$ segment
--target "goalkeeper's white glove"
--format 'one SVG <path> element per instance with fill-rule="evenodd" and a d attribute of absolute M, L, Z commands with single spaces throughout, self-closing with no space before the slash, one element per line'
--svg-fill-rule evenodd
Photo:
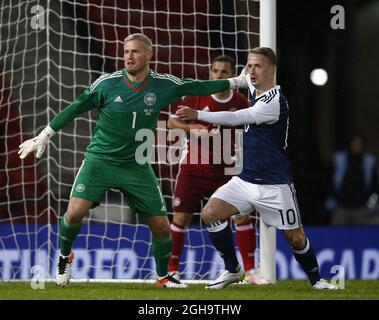
<path fill-rule="evenodd" d="M 248 88 L 247 78 L 248 76 L 246 73 L 246 72 L 245 68 L 243 68 L 239 76 L 233 78 L 229 78 L 228 80 L 230 83 L 230 88 L 233 89 L 244 88 Z"/>
<path fill-rule="evenodd" d="M 55 134 L 55 132 L 48 124 L 42 131 L 38 136 L 32 139 L 30 139 L 20 144 L 18 154 L 20 154 L 20 159 L 24 159 L 30 152 L 37 151 L 36 156 L 39 159 L 42 155 L 50 138 Z"/>

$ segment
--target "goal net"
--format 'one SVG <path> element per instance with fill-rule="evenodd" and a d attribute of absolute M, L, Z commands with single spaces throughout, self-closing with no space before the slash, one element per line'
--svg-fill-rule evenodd
<path fill-rule="evenodd" d="M 223 0 L 150 0 L 62 0 L 58 1 L 42 0 L 27 1 L 3 0 L 0 16 L 0 141 L 0 277 L 5 280 L 14 279 L 29 279 L 33 277 L 32 266 L 41 265 L 45 278 L 54 278 L 59 246 L 57 221 L 66 211 L 71 187 L 82 161 L 96 122 L 96 111 L 84 113 L 53 137 L 41 159 L 37 161 L 32 155 L 21 161 L 18 157 L 18 144 L 37 135 L 54 116 L 77 97 L 104 72 L 112 72 L 123 68 L 123 39 L 130 33 L 143 33 L 153 39 L 154 55 L 151 68 L 161 73 L 170 73 L 181 78 L 208 79 L 211 58 L 224 53 L 235 58 L 239 72 L 244 65 L 249 48 L 259 46 L 259 2 L 246 0 L 233 1 Z M 151 235 L 140 216 L 131 210 L 118 190 L 110 190 L 99 207 L 93 210 L 85 220 L 81 231 L 74 244 L 75 257 L 72 277 L 79 279 L 152 279 L 155 275 L 150 245 Z M 212 279 L 220 272 L 222 264 L 199 219 L 195 219 L 188 232 L 181 264 L 184 279 Z M 169 213 L 179 165 L 157 159 L 153 165 L 161 184 Z M 172 106 L 161 113 L 158 130 L 165 138 L 167 133 L 166 122 Z M 157 137 L 155 148 L 167 151 L 167 142 Z"/>

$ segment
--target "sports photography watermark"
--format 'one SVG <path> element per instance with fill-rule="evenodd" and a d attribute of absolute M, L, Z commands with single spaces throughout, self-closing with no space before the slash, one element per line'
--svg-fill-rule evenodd
<path fill-rule="evenodd" d="M 46 13 L 47 13 L 44 7 L 40 5 L 33 5 L 31 8 L 30 12 L 32 15 L 30 23 L 32 29 L 37 30 L 42 30 L 46 28 Z"/>
<path fill-rule="evenodd" d="M 345 28 L 345 10 L 343 6 L 341 5 L 335 5 L 331 7 L 330 13 L 333 15 L 330 21 L 330 25 L 333 30 L 344 30 Z"/>
<path fill-rule="evenodd" d="M 239 128 L 235 129 L 225 128 L 221 129 L 217 126 L 210 130 L 202 129 L 191 129 L 188 135 L 183 129 L 174 129 L 168 130 L 165 121 L 159 121 L 157 131 L 149 129 L 141 129 L 136 132 L 134 140 L 143 142 L 137 148 L 135 154 L 135 159 L 138 164 L 153 163 L 166 164 L 171 165 L 175 164 L 214 165 L 224 165 L 224 175 L 235 175 L 241 173 L 243 161 L 242 153 L 243 135 L 243 129 Z"/>
<path fill-rule="evenodd" d="M 31 288 L 35 290 L 40 289 L 45 289 L 45 277 L 46 273 L 44 267 L 40 265 L 35 265 L 31 268 L 31 272 L 33 275 L 30 285 L 31 285 Z"/>
<path fill-rule="evenodd" d="M 331 279 L 330 283 L 334 285 L 340 289 L 345 289 L 345 277 L 346 273 L 345 272 L 345 268 L 341 265 L 333 265 L 330 272 L 333 274 L 335 274 Z"/>

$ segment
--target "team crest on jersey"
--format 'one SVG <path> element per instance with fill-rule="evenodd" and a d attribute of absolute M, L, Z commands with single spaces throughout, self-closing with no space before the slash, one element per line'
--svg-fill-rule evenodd
<path fill-rule="evenodd" d="M 179 206 L 181 202 L 180 198 L 176 197 L 175 197 L 173 201 L 173 207 L 175 207 Z"/>
<path fill-rule="evenodd" d="M 151 92 L 147 93 L 144 97 L 144 103 L 148 106 L 153 106 L 156 102 L 156 95 L 154 93 Z"/>
<path fill-rule="evenodd" d="M 82 193 L 80 192 L 84 192 L 85 188 L 84 184 L 78 184 L 76 187 L 76 191 Z"/>

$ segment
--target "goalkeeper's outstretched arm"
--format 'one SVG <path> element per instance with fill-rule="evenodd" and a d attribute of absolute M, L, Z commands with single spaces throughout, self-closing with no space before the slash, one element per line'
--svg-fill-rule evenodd
<path fill-rule="evenodd" d="M 199 80 L 185 82 L 179 86 L 173 88 L 173 89 L 169 94 L 171 99 L 170 103 L 179 99 L 180 97 L 189 95 L 192 96 L 205 96 L 219 92 L 225 91 L 229 89 L 248 88 L 248 77 L 246 74 L 245 69 L 243 69 L 240 75 L 236 77 L 230 78 L 223 80 L 207 80 L 203 81 Z"/>
<path fill-rule="evenodd" d="M 36 157 L 40 159 L 42 155 L 50 138 L 58 131 L 64 127 L 82 113 L 88 111 L 94 107 L 98 106 L 100 99 L 100 92 L 92 92 L 91 94 L 89 90 L 85 90 L 85 92 L 72 103 L 56 115 L 51 122 L 51 123 L 44 128 L 39 135 L 20 144 L 18 152 L 20 159 L 24 159 L 29 153 L 36 151 Z"/>

